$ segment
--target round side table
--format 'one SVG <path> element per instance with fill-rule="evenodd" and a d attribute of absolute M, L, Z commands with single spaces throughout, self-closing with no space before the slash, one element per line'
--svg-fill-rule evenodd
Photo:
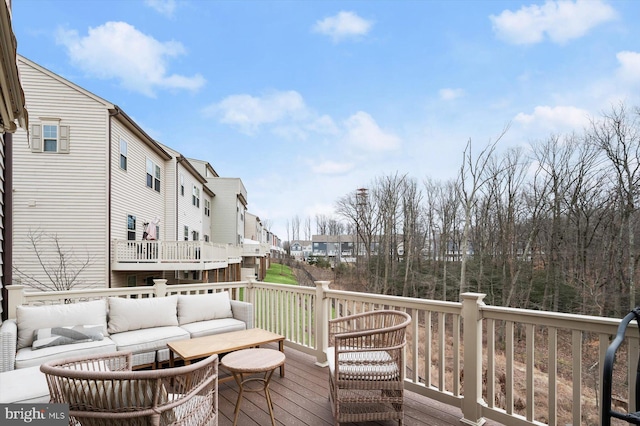
<path fill-rule="evenodd" d="M 277 350 L 262 348 L 252 348 L 240 350 L 227 354 L 222 358 L 221 365 L 231 373 L 239 387 L 239 392 L 234 413 L 234 420 L 233 425 L 236 425 L 244 392 L 259 392 L 264 391 L 268 406 L 272 425 L 275 426 L 275 421 L 273 411 L 273 406 L 269 390 L 269 384 L 275 369 L 283 365 L 285 361 L 285 357 L 284 353 Z M 244 377 L 257 374 L 264 373 L 262 377 Z M 259 387 L 246 386 L 251 383 L 258 383 Z"/>

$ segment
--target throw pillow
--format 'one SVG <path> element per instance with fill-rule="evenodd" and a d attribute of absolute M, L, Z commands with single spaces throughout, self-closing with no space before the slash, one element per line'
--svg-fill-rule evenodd
<path fill-rule="evenodd" d="M 201 321 L 225 318 L 233 318 L 229 293 L 226 291 L 216 293 L 197 295 L 178 295 L 178 320 L 180 325 Z"/>
<path fill-rule="evenodd" d="M 104 327 L 100 325 L 96 326 L 91 326 L 77 325 L 79 326 L 55 327 L 35 330 L 33 340 L 32 348 L 33 350 L 54 346 L 70 344 L 93 341 L 99 341 L 104 339 Z"/>
<path fill-rule="evenodd" d="M 110 334 L 141 329 L 165 326 L 178 326 L 177 311 L 177 296 L 168 296 L 166 297 L 157 297 L 149 298 L 131 299 L 116 297 L 109 297 L 108 331 Z"/>

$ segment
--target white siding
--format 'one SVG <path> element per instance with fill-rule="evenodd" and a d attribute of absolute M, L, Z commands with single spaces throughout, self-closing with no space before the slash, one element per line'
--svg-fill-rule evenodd
<path fill-rule="evenodd" d="M 212 204 L 212 241 L 227 244 L 238 245 L 238 235 L 244 235 L 244 223 L 241 219 L 245 212 L 245 207 L 239 199 L 239 194 L 243 195 L 246 199 L 246 192 L 241 180 L 237 178 L 210 178 L 207 183 L 211 189 L 216 195 L 213 199 Z"/>
<path fill-rule="evenodd" d="M 160 218 L 159 229 L 160 227 L 159 239 L 166 239 L 165 231 L 166 221 L 164 209 L 164 196 L 167 186 L 165 161 L 147 145 L 131 132 L 116 119 L 112 119 L 112 159 L 111 218 L 111 239 L 127 240 L 127 219 L 128 215 L 136 216 L 136 240 L 141 240 L 144 229 L 143 222 L 150 222 L 156 217 Z M 161 179 L 160 192 L 146 186 L 146 163 L 147 157 L 161 168 Z M 126 172 L 120 168 L 120 153 L 119 146 L 121 138 L 128 142 L 128 163 Z"/>
<path fill-rule="evenodd" d="M 203 225 L 202 221 L 203 201 L 203 190 L 202 185 L 194 175 L 181 165 L 178 166 L 179 173 L 183 174 L 184 178 L 185 191 L 184 196 L 178 196 L 178 224 L 179 236 L 178 240 L 184 240 L 184 228 L 186 225 L 189 229 L 189 241 L 193 241 L 192 232 L 197 231 L 199 235 L 199 239 L 203 239 Z M 192 200 L 193 189 L 194 185 L 198 189 L 199 193 L 199 206 L 193 205 Z"/>
<path fill-rule="evenodd" d="M 63 249 L 78 262 L 91 258 L 91 265 L 78 276 L 78 287 L 105 287 L 108 282 L 108 162 L 108 111 L 106 106 L 93 97 L 25 62 L 18 61 L 31 126 L 40 124 L 43 119 L 51 118 L 60 119 L 60 125 L 70 126 L 70 150 L 69 154 L 39 153 L 31 152 L 26 132 L 19 129 L 14 136 L 14 266 L 31 274 L 36 279 L 47 282 L 47 277 L 35 256 L 35 252 L 28 239 L 28 233 L 41 232 L 50 237 L 57 236 Z M 40 247 L 47 261 L 54 261 L 56 257 L 50 245 Z"/>

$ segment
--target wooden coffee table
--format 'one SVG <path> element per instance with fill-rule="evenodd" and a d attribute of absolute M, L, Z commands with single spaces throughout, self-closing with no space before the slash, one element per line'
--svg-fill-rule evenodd
<path fill-rule="evenodd" d="M 174 354 L 184 360 L 185 364 L 189 364 L 192 360 L 206 357 L 215 354 L 226 353 L 248 348 L 253 348 L 267 343 L 278 342 L 279 347 L 279 351 L 284 353 L 284 336 L 261 329 L 257 328 L 251 329 L 224 333 L 171 342 L 167 343 L 170 354 L 170 365 L 174 367 Z M 284 377 L 285 373 L 284 368 L 284 363 L 280 367 L 280 376 Z"/>

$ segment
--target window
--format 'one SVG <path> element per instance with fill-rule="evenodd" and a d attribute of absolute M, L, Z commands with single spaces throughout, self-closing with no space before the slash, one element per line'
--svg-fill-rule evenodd
<path fill-rule="evenodd" d="M 47 121 L 43 121 L 42 124 L 36 124 L 31 126 L 30 142 L 32 152 L 63 153 L 69 153 L 69 126 L 65 126 L 59 125 L 59 120 L 55 119 L 50 119 Z"/>
<path fill-rule="evenodd" d="M 182 174 L 180 174 L 180 188 L 181 196 L 184 196 L 185 191 L 184 184 L 184 175 Z"/>
<path fill-rule="evenodd" d="M 126 171 L 127 170 L 127 166 L 128 146 L 126 141 L 122 139 L 120 141 L 120 167 L 121 169 Z"/>
<path fill-rule="evenodd" d="M 209 235 L 204 234 L 206 235 L 204 235 L 204 240 L 205 242 L 209 242 L 210 240 L 210 239 Z"/>
<path fill-rule="evenodd" d="M 187 241 L 189 240 L 189 229 L 186 225 L 184 228 L 184 240 Z"/>
<path fill-rule="evenodd" d="M 199 232 L 194 230 L 193 232 L 192 230 L 192 240 L 195 241 L 199 241 Z"/>
<path fill-rule="evenodd" d="M 127 286 L 130 287 L 135 287 L 137 284 L 137 280 L 135 275 L 128 275 L 127 278 Z"/>
<path fill-rule="evenodd" d="M 204 213 L 206 216 L 210 216 L 210 201 L 205 199 L 204 202 Z"/>
<path fill-rule="evenodd" d="M 136 217 L 132 215 L 128 215 L 127 218 L 127 240 L 136 240 Z"/>
<path fill-rule="evenodd" d="M 192 204 L 197 207 L 199 208 L 200 202 L 200 192 L 199 188 L 194 185 L 193 187 L 192 196 Z"/>
<path fill-rule="evenodd" d="M 150 188 L 154 189 L 155 191 L 160 192 L 160 167 L 151 160 L 147 158 L 146 165 L 146 185 Z"/>
<path fill-rule="evenodd" d="M 43 124 L 42 129 L 43 127 L 43 152 L 58 152 L 58 125 L 51 125 Z"/>

